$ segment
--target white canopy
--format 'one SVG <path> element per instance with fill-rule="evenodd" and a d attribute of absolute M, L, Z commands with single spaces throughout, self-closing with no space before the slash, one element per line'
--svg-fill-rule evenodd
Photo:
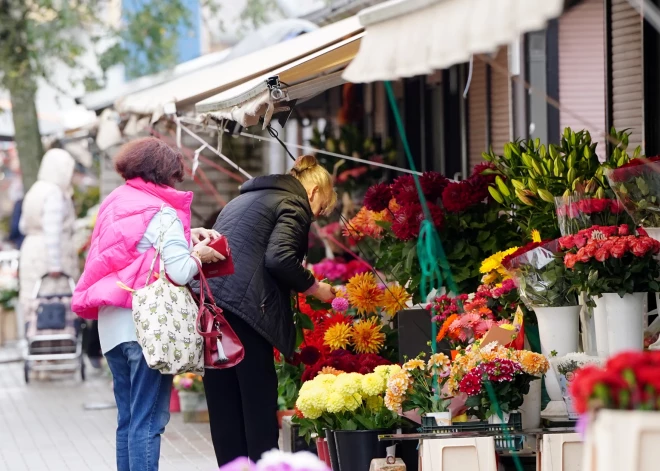
<path fill-rule="evenodd" d="M 348 81 L 358 83 L 386 80 L 429 74 L 436 70 L 468 61 L 473 54 L 494 52 L 500 46 L 514 42 L 524 33 L 544 28 L 548 20 L 561 15 L 565 0 L 391 0 L 359 12 L 358 17 L 366 32 L 358 54 L 342 76 Z"/>
<path fill-rule="evenodd" d="M 357 18 L 353 17 L 241 57 L 212 66 L 173 80 L 145 91 L 129 95 L 117 100 L 114 107 L 121 113 L 151 114 L 160 112 L 165 104 L 174 103 L 179 107 L 191 104 L 258 77 L 266 73 L 320 50 L 354 35 L 362 30 Z"/>
<path fill-rule="evenodd" d="M 268 124 L 273 113 L 277 111 L 287 109 L 287 102 L 308 99 L 328 89 L 342 84 L 341 72 L 356 55 L 364 33 L 358 34 L 252 80 L 227 90 L 215 96 L 196 104 L 196 112 L 207 113 L 217 119 L 230 119 L 246 127 L 256 124 L 261 116 L 265 116 L 264 125 Z"/>

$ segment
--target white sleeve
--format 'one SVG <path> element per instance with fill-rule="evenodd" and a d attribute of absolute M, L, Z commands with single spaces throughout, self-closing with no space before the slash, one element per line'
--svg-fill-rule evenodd
<path fill-rule="evenodd" d="M 150 222 L 143 238 L 138 245 L 138 249 L 145 250 L 150 247 L 158 248 L 161 232 L 165 231 L 164 235 L 162 256 L 166 273 L 171 281 L 179 285 L 186 285 L 198 274 L 198 266 L 190 251 L 189 244 L 186 240 L 182 223 L 172 208 L 166 208 L 161 212 L 157 213 Z"/>
<path fill-rule="evenodd" d="M 49 272 L 62 272 L 61 255 L 61 247 L 62 242 L 61 238 L 65 208 L 64 200 L 61 194 L 45 198 L 42 219 L 42 224 L 45 240 L 46 247 L 47 263 Z"/>

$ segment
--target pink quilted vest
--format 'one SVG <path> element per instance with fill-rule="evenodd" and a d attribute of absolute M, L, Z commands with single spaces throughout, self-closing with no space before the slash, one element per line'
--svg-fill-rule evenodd
<path fill-rule="evenodd" d="M 169 187 L 162 187 L 138 178 L 128 181 L 122 186 L 113 191 L 104 201 L 99 210 L 84 271 L 76 287 L 72 301 L 72 311 L 86 319 L 97 319 L 99 306 L 132 307 L 131 293 L 116 286 L 118 281 L 136 289 L 144 286 L 155 252 L 153 248 L 142 254 L 137 249 L 137 245 L 143 236 L 151 219 L 157 214 L 163 204 L 174 208 L 183 224 L 186 238 L 190 242 L 191 205 L 193 196 L 193 192 L 181 192 Z"/>

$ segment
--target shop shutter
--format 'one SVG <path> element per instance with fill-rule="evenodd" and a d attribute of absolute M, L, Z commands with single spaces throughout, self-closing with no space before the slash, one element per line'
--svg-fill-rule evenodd
<path fill-rule="evenodd" d="M 487 122 L 486 118 L 487 108 L 487 76 L 486 72 L 487 64 L 481 60 L 475 57 L 473 65 L 473 70 L 472 79 L 468 93 L 468 128 L 469 134 L 468 138 L 469 166 L 470 171 L 478 164 L 483 161 L 482 152 L 487 151 Z"/>
<path fill-rule="evenodd" d="M 500 155 L 503 152 L 504 144 L 511 141 L 510 105 L 511 105 L 510 92 L 511 89 L 508 75 L 497 69 L 491 69 L 491 120 L 490 124 L 491 132 L 491 139 L 493 150 Z M 501 47 L 496 55 L 495 62 L 508 71 L 508 47 Z"/>
<path fill-rule="evenodd" d="M 643 79 L 642 56 L 642 24 L 640 15 L 628 4 L 627 0 L 612 0 L 611 11 L 611 36 L 612 100 L 612 125 L 619 130 L 628 129 L 632 132 L 629 143 L 631 148 L 643 144 Z"/>
<path fill-rule="evenodd" d="M 560 111 L 560 133 L 566 127 L 570 127 L 574 130 L 588 129 L 596 140 L 601 140 L 599 133 L 606 129 L 606 97 L 605 86 L 606 82 L 604 0 L 587 0 L 565 13 L 559 20 L 559 101 L 563 105 Z M 567 110 L 577 115 L 580 119 L 570 114 Z"/>

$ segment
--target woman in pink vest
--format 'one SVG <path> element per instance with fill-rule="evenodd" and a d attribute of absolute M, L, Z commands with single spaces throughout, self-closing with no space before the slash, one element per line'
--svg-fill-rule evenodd
<path fill-rule="evenodd" d="M 143 287 L 153 259 L 160 234 L 164 233 L 163 259 L 167 276 L 174 283 L 185 286 L 198 272 L 196 257 L 203 263 L 218 261 L 223 256 L 207 246 L 209 241 L 217 236 L 217 232 L 190 228 L 192 193 L 177 191 L 173 186 L 184 179 L 183 159 L 180 152 L 155 138 L 144 138 L 125 144 L 116 158 L 116 169 L 127 182 L 107 196 L 100 207 L 85 268 L 74 293 L 72 307 L 77 314 L 86 319 L 97 319 L 101 347 L 113 376 L 114 393 L 118 409 L 118 424 L 116 436 L 117 471 L 157 471 L 160 452 L 160 437 L 169 419 L 169 402 L 173 377 L 148 368 L 137 340 L 131 308 L 131 294 L 117 286 L 118 280 L 134 289 Z"/>

